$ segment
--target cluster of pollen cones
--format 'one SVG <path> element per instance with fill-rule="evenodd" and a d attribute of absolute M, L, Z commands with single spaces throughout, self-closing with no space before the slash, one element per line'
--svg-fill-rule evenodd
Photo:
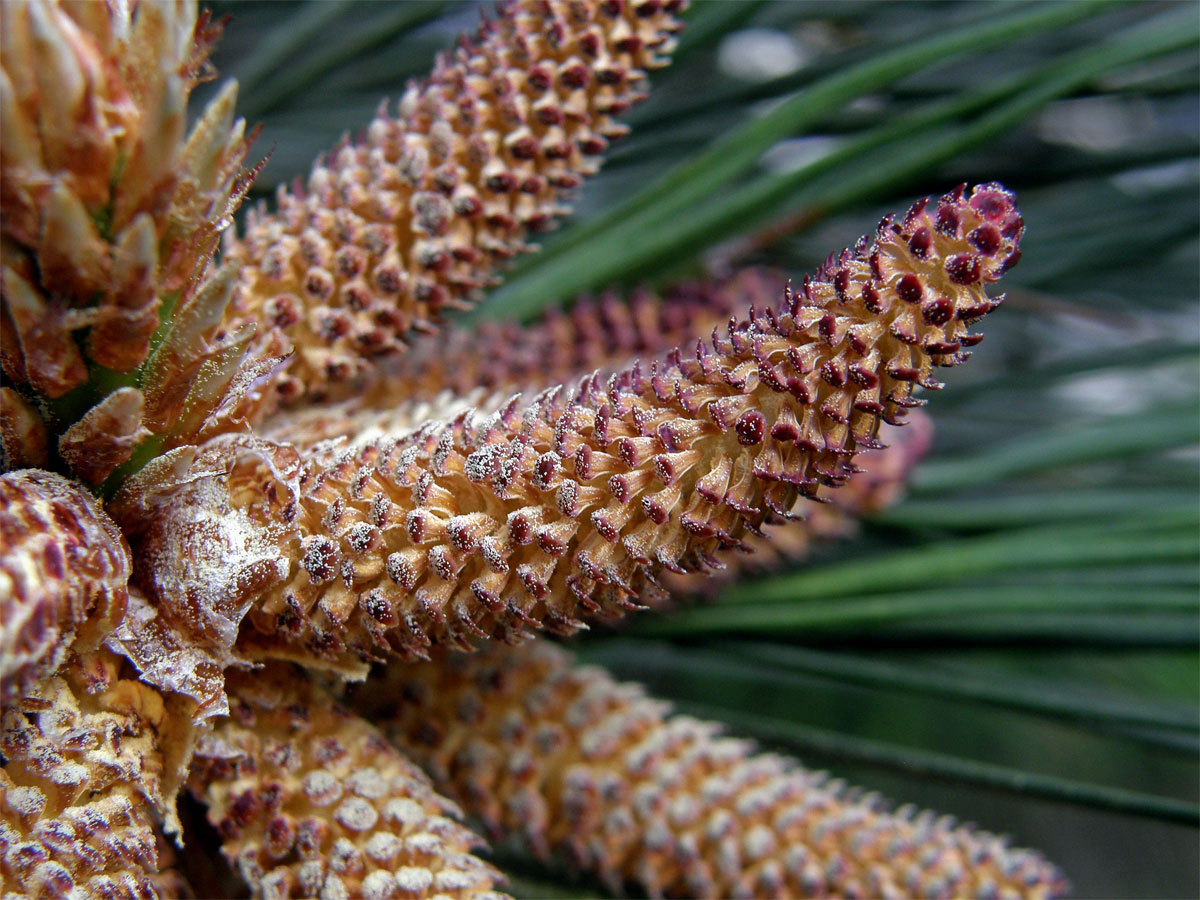
<path fill-rule="evenodd" d="M 553 638 L 651 606 L 660 608 L 757 567 L 787 564 L 896 498 L 931 437 L 916 391 L 938 389 L 932 369 L 964 361 L 980 338 L 970 327 L 1000 303 L 984 290 L 1018 260 L 1023 223 L 1007 190 L 991 183 L 918 203 L 799 282 L 754 268 L 653 293 L 585 298 L 526 327 L 493 323 L 430 337 L 443 311 L 471 304 L 536 232 L 551 226 L 623 127 L 616 117 L 646 95 L 648 71 L 669 62 L 683 0 L 510 0 L 365 128 L 317 162 L 309 178 L 248 215 L 240 236 L 229 226 L 255 172 L 242 168 L 250 145 L 227 84 L 189 129 L 185 112 L 221 28 L 189 2 L 11 0 L 0 4 L 0 178 L 3 304 L 0 308 L 0 890 L 5 898 L 146 898 L 248 890 L 260 897 L 500 898 L 505 878 L 479 855 L 486 836 L 625 893 L 691 897 L 1052 897 L 1066 890 L 1062 875 L 1038 854 L 949 819 L 886 804 L 671 710 L 554 645 Z M 207 817 L 206 829 L 177 812 L 181 800 Z M 224 881 L 211 872 L 218 850 L 230 864 Z"/>

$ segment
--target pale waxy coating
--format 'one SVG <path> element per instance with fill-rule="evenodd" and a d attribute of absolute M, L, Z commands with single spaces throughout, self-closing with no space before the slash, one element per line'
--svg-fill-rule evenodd
<path fill-rule="evenodd" d="M 356 707 L 371 717 L 497 840 L 507 836 L 530 853 L 600 877 L 615 892 L 683 897 L 1044 898 L 1063 895 L 1067 885 L 1060 872 L 1035 852 L 1010 848 L 1004 839 L 909 807 L 893 812 L 876 795 L 863 795 L 783 757 L 755 753 L 749 742 L 720 736 L 720 726 L 669 713 L 669 705 L 646 697 L 640 685 L 618 682 L 600 668 L 580 666 L 563 650 L 541 639 L 519 648 L 487 648 L 473 655 L 439 654 L 434 662 L 390 665 L 352 695 Z"/>
<path fill-rule="evenodd" d="M 0 868 L 7 897 L 155 898 L 159 881 L 155 829 L 171 791 L 169 767 L 159 749 L 158 732 L 168 716 L 163 700 L 154 690 L 122 674 L 120 657 L 103 650 L 74 659 L 60 677 L 51 677 L 29 690 L 17 703 L 5 704 L 0 751 L 5 759 L 0 775 Z"/>

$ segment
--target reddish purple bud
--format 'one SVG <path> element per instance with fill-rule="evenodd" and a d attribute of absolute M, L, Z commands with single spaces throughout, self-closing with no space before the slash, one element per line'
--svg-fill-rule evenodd
<path fill-rule="evenodd" d="M 938 207 L 935 223 L 936 227 L 939 233 L 952 238 L 958 236 L 960 220 L 957 211 L 951 206 L 944 202 Z"/>
<path fill-rule="evenodd" d="M 950 280 L 957 284 L 966 285 L 977 283 L 981 280 L 982 274 L 979 258 L 973 254 L 958 254 L 949 258 L 945 264 L 945 269 Z"/>
<path fill-rule="evenodd" d="M 749 410 L 739 417 L 735 425 L 735 429 L 739 443 L 746 446 L 755 445 L 761 443 L 766 433 L 766 420 L 762 413 L 757 410 Z"/>
<path fill-rule="evenodd" d="M 940 297 L 925 303 L 922 307 L 922 318 L 929 324 L 940 327 L 950 320 L 954 313 L 955 309 L 954 303 L 946 297 Z"/>
<path fill-rule="evenodd" d="M 908 245 L 911 253 L 919 259 L 926 259 L 932 242 L 932 236 L 928 227 L 921 227 L 910 237 Z"/>
<path fill-rule="evenodd" d="M 903 276 L 898 283 L 896 288 L 898 296 L 904 301 L 910 303 L 915 303 L 921 300 L 923 293 L 923 287 L 918 276 L 910 273 Z"/>

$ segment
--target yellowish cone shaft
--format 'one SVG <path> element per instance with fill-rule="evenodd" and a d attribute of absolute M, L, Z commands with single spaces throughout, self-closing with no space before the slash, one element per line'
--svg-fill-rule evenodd
<path fill-rule="evenodd" d="M 376 900 L 391 898 L 473 898 L 501 900 L 493 887 L 499 876 L 492 867 L 470 853 L 481 841 L 457 821 L 457 807 L 434 792 L 424 774 L 392 747 L 372 725 L 339 707 L 300 670 L 282 665 L 231 679 L 231 712 L 203 743 L 193 763 L 192 789 L 208 806 L 208 818 L 221 834 L 224 852 L 258 897 L 358 897 Z"/>
<path fill-rule="evenodd" d="M 284 376 L 275 382 L 280 399 L 318 398 L 402 347 L 405 334 L 415 328 L 428 329 L 444 308 L 460 306 L 494 281 L 498 264 L 529 248 L 526 235 L 544 228 L 565 211 L 560 198 L 595 170 L 608 142 L 628 130 L 613 119 L 644 95 L 646 70 L 666 63 L 682 0 L 511 0 L 477 37 L 441 59 L 429 79 L 411 86 L 400 100 L 395 118 L 382 109 L 360 142 L 344 143 L 314 168 L 303 190 L 279 192 L 277 212 L 251 214 L 244 238 L 232 245 L 230 255 L 241 267 L 241 281 L 229 316 L 230 329 L 240 322 L 258 322 L 287 337 L 297 350 Z"/>
<path fill-rule="evenodd" d="M 163 814 L 168 781 L 157 733 L 165 714 L 161 697 L 152 689 L 120 676 L 120 658 L 104 650 L 75 659 L 62 673 L 28 690 L 17 703 L 5 704 L 0 747 L 5 762 L 0 773 L 0 869 L 8 896 L 52 897 L 157 898 L 156 818 Z"/>
<path fill-rule="evenodd" d="M 641 288 L 624 297 L 611 292 L 596 299 L 583 298 L 566 311 L 551 309 L 543 318 L 523 326 L 509 321 L 486 320 L 472 329 L 454 329 L 417 341 L 377 385 L 371 384 L 371 395 L 383 401 L 404 397 L 414 400 L 431 400 L 446 390 L 463 396 L 482 389 L 486 392 L 539 390 L 598 370 L 603 379 L 640 358 L 646 366 L 673 349 L 690 346 L 726 325 L 731 316 L 744 315 L 748 308 L 776 306 L 788 279 L 781 272 L 750 268 L 724 279 L 684 283 L 660 296 Z"/>
<path fill-rule="evenodd" d="M 386 733 L 425 767 L 438 786 L 497 837 L 508 836 L 531 853 L 601 877 L 614 892 L 685 897 L 842 897 L 881 898 L 1048 897 L 1061 895 L 1067 886 L 1058 870 L 1033 851 L 1010 848 L 1004 839 L 910 807 L 892 812 L 876 795 L 862 795 L 782 757 L 754 753 L 748 742 L 719 736 L 720 726 L 669 713 L 669 705 L 647 698 L 639 685 L 618 682 L 600 668 L 578 666 L 568 653 L 542 640 L 517 648 L 490 648 L 471 655 L 441 654 L 431 663 L 389 665 L 371 684 L 355 691 L 353 702 L 363 713 L 383 722 Z"/>
<path fill-rule="evenodd" d="M 583 298 L 566 312 L 555 309 L 529 325 L 489 320 L 472 329 L 454 329 L 422 339 L 392 365 L 375 370 L 360 395 L 342 403 L 286 412 L 263 424 L 266 438 L 305 446 L 335 438 L 362 441 L 364 435 L 410 431 L 425 420 L 472 407 L 489 412 L 503 406 L 512 392 L 536 390 L 594 371 L 603 379 L 638 359 L 646 366 L 674 348 L 692 346 L 748 308 L 775 305 L 786 284 L 786 277 L 772 270 L 749 268 L 724 279 L 685 283 L 660 296 L 642 289 L 623 297 L 610 293 L 598 299 Z M 881 510 L 901 497 L 910 471 L 929 447 L 932 422 L 920 410 L 913 410 L 903 428 L 884 424 L 878 437 L 887 447 L 862 453 L 855 463 L 865 469 L 822 504 L 801 498 L 791 511 L 804 525 L 767 523 L 765 536 L 747 535 L 739 552 L 717 554 L 726 567 L 699 584 L 689 577 L 665 573 L 664 582 L 672 590 L 709 592 L 745 572 L 780 567 L 805 556 L 810 540 L 844 535 L 854 530 L 854 517 Z"/>
<path fill-rule="evenodd" d="M 346 448 L 323 445 L 306 452 L 246 439 L 217 440 L 201 451 L 196 466 L 213 473 L 141 501 L 150 512 L 141 543 L 148 591 L 181 622 L 216 616 L 240 630 L 239 649 L 249 656 L 287 656 L 360 670 L 362 660 L 394 652 L 418 657 L 429 643 L 469 644 L 476 636 L 514 639 L 531 627 L 569 633 L 588 615 L 614 616 L 654 594 L 656 572 L 705 570 L 714 554 L 825 485 L 841 485 L 855 470 L 850 456 L 875 445 L 879 418 L 894 421 L 919 401 L 911 396 L 916 384 L 933 388 L 932 366 L 959 363 L 978 338 L 967 325 L 999 304 L 983 290 L 1015 261 L 1022 225 L 1011 195 L 995 184 L 949 194 L 931 209 L 924 201 L 827 265 L 773 310 L 758 311 L 688 357 L 675 353 L 659 367 L 627 369 L 603 384 L 593 380 L 511 404 L 481 421 L 470 416 Z"/>

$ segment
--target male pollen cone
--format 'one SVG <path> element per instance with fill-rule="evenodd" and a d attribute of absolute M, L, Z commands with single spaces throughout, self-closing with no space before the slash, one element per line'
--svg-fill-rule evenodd
<path fill-rule="evenodd" d="M 1027 898 L 1034 900 L 1063 896 L 1068 888 L 1061 872 L 1035 851 L 1010 847 L 1006 839 L 907 805 L 893 812 L 877 794 L 861 792 L 777 755 L 757 753 L 748 741 L 722 736 L 718 725 L 671 713 L 667 703 L 647 697 L 641 685 L 617 682 L 606 670 L 578 664 L 562 649 L 540 639 L 516 650 L 492 647 L 471 655 L 439 654 L 433 662 L 390 665 L 352 695 L 358 712 L 368 715 L 495 839 L 506 838 L 524 851 L 600 877 L 613 893 L 657 897 Z"/>
<path fill-rule="evenodd" d="M 524 239 L 566 212 L 560 199 L 596 170 L 609 142 L 629 130 L 613 119 L 645 97 L 645 70 L 665 65 L 684 0 L 510 0 L 476 38 L 440 59 L 430 79 L 409 86 L 392 118 L 383 106 L 360 141 L 343 143 L 313 169 L 303 189 L 280 190 L 276 214 L 251 213 L 244 238 L 229 245 L 229 256 L 240 266 L 241 281 L 226 321 L 229 331 L 246 322 L 265 323 L 264 335 L 285 334 L 297 352 L 276 385 L 279 399 L 322 398 L 337 384 L 364 372 L 374 360 L 397 352 L 410 329 L 428 329 L 443 309 L 464 305 L 482 287 L 494 283 L 496 265 L 531 248 Z"/>
<path fill-rule="evenodd" d="M 330 696 L 289 665 L 233 676 L 231 715 L 216 725 L 193 762 L 190 787 L 208 806 L 208 819 L 220 834 L 223 852 L 257 896 L 267 898 L 310 897 L 411 898 L 502 900 L 507 896 L 493 889 L 500 874 L 471 852 L 481 841 L 456 820 L 460 814 L 455 804 L 435 793 L 425 775 L 397 751 L 373 726 L 336 705 Z"/>
<path fill-rule="evenodd" d="M 717 549 L 736 545 L 773 515 L 787 515 L 797 498 L 843 483 L 856 469 L 850 458 L 860 449 L 876 447 L 878 421 L 894 422 L 915 405 L 914 386 L 936 388 L 932 366 L 958 364 L 979 338 L 967 326 L 1000 304 L 984 290 L 1016 261 L 1023 225 L 1011 194 L 997 184 L 954 190 L 938 203 L 917 202 L 900 220 L 885 219 L 875 236 L 834 257 L 773 309 L 755 311 L 688 355 L 678 351 L 647 371 L 635 364 L 603 383 L 587 378 L 574 387 L 549 389 L 528 403 L 519 398 L 482 420 L 469 414 L 348 449 L 322 443 L 306 451 L 244 438 L 219 438 L 202 447 L 196 463 L 214 474 L 184 483 L 152 511 L 142 530 L 143 583 L 182 621 L 197 621 L 197 609 L 221 609 L 227 620 L 240 622 L 239 650 L 248 657 L 285 656 L 361 671 L 362 661 L 395 653 L 420 657 L 431 642 L 465 646 L 478 636 L 516 640 L 532 627 L 564 634 L 584 626 L 581 615 L 617 616 L 656 592 L 656 572 L 705 570 Z"/>

